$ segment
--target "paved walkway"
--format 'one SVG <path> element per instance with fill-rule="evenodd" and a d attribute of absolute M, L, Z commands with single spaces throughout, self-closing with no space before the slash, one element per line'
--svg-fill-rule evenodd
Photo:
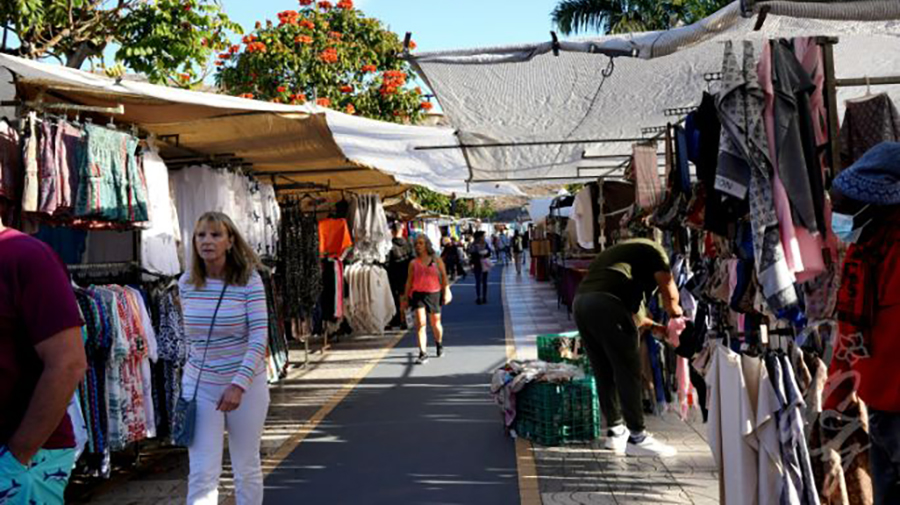
<path fill-rule="evenodd" d="M 419 367 L 413 363 L 417 352 L 412 336 L 393 333 L 376 337 L 356 337 L 337 342 L 326 355 L 314 354 L 310 368 L 293 368 L 287 380 L 272 389 L 272 404 L 263 439 L 266 503 L 390 503 L 529 504 L 718 503 L 717 475 L 704 437 L 705 426 L 680 421 L 673 415 L 647 418 L 650 430 L 679 448 L 680 456 L 670 460 L 620 458 L 602 450 L 599 442 L 544 449 L 521 440 L 514 443 L 503 435 L 501 415 L 488 394 L 489 372 L 504 362 L 513 348 L 519 358 L 536 358 L 536 335 L 574 330 L 564 307 L 558 308 L 553 285 L 497 268 L 490 278 L 490 304 L 475 306 L 472 278 L 454 286 L 454 302 L 444 310 L 448 356 Z M 70 485 L 70 503 L 139 505 L 183 503 L 186 492 L 187 460 L 184 450 L 149 450 L 136 466 L 119 468 L 111 482 Z M 222 483 L 223 502 L 234 488 L 228 469 Z M 302 352 L 292 351 L 292 361 L 301 362 Z"/>
<path fill-rule="evenodd" d="M 670 503 L 705 505 L 718 503 L 718 482 L 714 462 L 705 439 L 706 427 L 695 418 L 689 423 L 682 422 L 674 413 L 666 413 L 663 417 L 647 416 L 648 428 L 654 435 L 679 449 L 678 457 L 668 460 L 618 457 L 602 449 L 602 443 L 576 444 L 553 448 L 529 446 L 536 463 L 541 501 L 544 505 L 651 503 Z M 504 294 L 518 359 L 537 359 L 536 335 L 575 330 L 574 321 L 569 319 L 565 306 L 557 307 L 556 293 L 551 283 L 534 281 L 529 275 L 517 276 L 512 268 L 504 272 Z"/>
<path fill-rule="evenodd" d="M 418 504 L 427 503 L 480 505 L 519 504 L 519 498 L 514 445 L 505 437 L 499 411 L 489 396 L 489 373 L 506 361 L 506 346 L 500 290 L 500 269 L 495 269 L 490 278 L 489 305 L 476 306 L 472 279 L 455 284 L 453 303 L 444 308 L 446 357 L 434 358 L 434 344 L 430 345 L 431 362 L 421 366 L 414 363 L 418 352 L 412 331 L 393 349 L 296 450 L 292 452 L 266 480 L 266 504 L 306 503 Z"/>

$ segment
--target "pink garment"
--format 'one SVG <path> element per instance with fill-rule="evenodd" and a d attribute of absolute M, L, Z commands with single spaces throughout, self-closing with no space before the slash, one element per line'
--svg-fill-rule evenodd
<path fill-rule="evenodd" d="M 683 357 L 678 357 L 676 360 L 676 383 L 680 409 L 678 410 L 683 421 L 687 419 L 687 415 L 692 403 L 690 378 L 688 366 L 689 366 L 688 359 Z"/>
<path fill-rule="evenodd" d="M 802 66 L 809 74 L 816 87 L 810 98 L 810 108 L 817 147 L 825 146 L 828 142 L 827 127 L 827 114 L 823 92 L 825 80 L 821 47 L 816 43 L 814 38 L 794 38 L 795 53 Z M 797 239 L 800 245 L 800 254 L 803 264 L 801 270 L 796 271 L 798 282 L 805 282 L 819 276 L 826 271 L 822 250 L 825 242 L 822 237 L 798 226 L 796 231 Z M 819 159 L 820 168 L 825 166 L 825 150 L 821 149 L 822 154 Z M 826 204 L 826 223 L 830 224 L 830 210 Z"/>
<path fill-rule="evenodd" d="M 656 145 L 648 146 L 635 144 L 633 148 L 632 165 L 636 191 L 636 202 L 642 209 L 653 209 L 662 201 L 663 191 L 657 165 L 657 150 Z"/>
<path fill-rule="evenodd" d="M 411 263 L 413 264 L 412 279 L 412 291 L 423 293 L 439 293 L 441 289 L 440 272 L 437 265 L 437 261 L 432 261 L 430 265 L 424 265 L 420 259 L 416 259 Z"/>
<path fill-rule="evenodd" d="M 800 245 L 797 238 L 788 196 L 785 188 L 779 176 L 778 161 L 776 150 L 774 104 L 775 99 L 773 82 L 772 55 L 770 44 L 764 44 L 757 70 L 760 84 L 765 94 L 764 120 L 769 150 L 769 154 L 773 167 L 773 198 L 779 222 L 780 236 L 788 267 L 792 273 L 801 272 L 804 268 L 802 261 Z"/>
<path fill-rule="evenodd" d="M 686 419 L 688 411 L 690 407 L 690 379 L 687 359 L 679 356 L 676 360 L 676 381 L 679 403 L 679 413 L 682 419 Z M 683 317 L 670 319 L 667 326 L 667 340 L 672 346 L 677 347 L 680 345 L 680 336 L 687 326 L 687 319 Z"/>
<path fill-rule="evenodd" d="M 340 260 L 333 262 L 335 263 L 335 267 L 337 283 L 336 295 L 335 314 L 336 319 L 340 320 L 343 316 L 343 300 L 344 302 L 343 291 L 344 282 L 343 275 L 343 264 Z"/>
<path fill-rule="evenodd" d="M 680 336 L 687 326 L 687 319 L 683 317 L 669 319 L 667 327 L 667 340 L 672 346 L 677 348 L 680 344 Z"/>

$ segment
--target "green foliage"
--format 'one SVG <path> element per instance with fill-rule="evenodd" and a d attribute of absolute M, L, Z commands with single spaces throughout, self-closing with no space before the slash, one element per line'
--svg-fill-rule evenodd
<path fill-rule="evenodd" d="M 690 24 L 705 18 L 731 2 L 731 0 L 561 0 L 551 15 L 552 20 L 562 33 L 566 35 L 588 31 L 596 31 L 604 33 L 627 33 L 668 29 L 683 24 Z"/>
<path fill-rule="evenodd" d="M 451 198 L 445 195 L 432 191 L 427 188 L 419 186 L 413 186 L 410 190 L 410 197 L 417 203 L 427 210 L 444 215 L 450 215 L 451 207 Z"/>
<path fill-rule="evenodd" d="M 409 190 L 411 198 L 427 210 L 444 215 L 449 215 L 462 218 L 491 219 L 495 216 L 497 212 L 494 208 L 493 203 L 490 199 L 483 199 L 480 204 L 477 199 L 457 199 L 455 208 L 455 212 L 451 212 L 452 207 L 452 201 L 451 197 L 437 193 L 421 186 L 415 186 Z"/>
<path fill-rule="evenodd" d="M 241 32 L 240 26 L 230 21 L 216 0 L 121 0 L 114 2 L 99 0 L 12 0 L 0 2 L 0 22 L 15 34 L 21 45 L 13 51 L 24 57 L 34 59 L 54 57 L 74 68 L 79 68 L 87 58 L 101 56 L 110 43 L 120 47 L 116 54 L 116 66 L 124 66 L 145 74 L 153 83 L 175 83 L 186 87 L 201 80 L 200 74 L 213 52 L 226 48 L 228 31 Z"/>
<path fill-rule="evenodd" d="M 329 2 L 314 4 L 308 0 L 301 0 L 302 8 L 298 11 L 285 11 L 278 14 L 279 23 L 257 23 L 253 33 L 243 38 L 243 44 L 220 56 L 217 80 L 223 90 L 230 94 L 283 103 L 301 103 L 316 98 L 318 104 L 348 113 L 386 121 L 416 123 L 432 105 L 423 102 L 421 90 L 408 88 L 409 65 L 399 57 L 403 50 L 402 43 L 396 34 L 388 30 L 376 19 L 366 17 L 353 7 L 352 0 L 341 0 L 335 7 Z"/>
<path fill-rule="evenodd" d="M 205 67 L 214 51 L 225 50 L 228 46 L 228 32 L 243 33 L 240 25 L 231 21 L 217 5 L 196 0 L 157 0 L 152 3 L 145 3 L 139 6 L 122 21 L 119 28 L 118 42 L 121 47 L 116 53 L 116 59 L 135 71 L 145 74 L 151 82 L 158 83 L 168 82 L 182 87 L 189 87 L 202 81 Z M 179 76 L 172 75 L 180 70 Z"/>

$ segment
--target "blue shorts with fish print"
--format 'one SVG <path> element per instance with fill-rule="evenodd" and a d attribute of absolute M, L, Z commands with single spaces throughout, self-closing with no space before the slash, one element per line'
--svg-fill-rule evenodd
<path fill-rule="evenodd" d="M 75 449 L 41 450 L 35 455 L 28 467 L 23 465 L 4 447 L 0 446 L 0 505 L 60 505 L 64 503 L 64 494 L 74 463 Z"/>

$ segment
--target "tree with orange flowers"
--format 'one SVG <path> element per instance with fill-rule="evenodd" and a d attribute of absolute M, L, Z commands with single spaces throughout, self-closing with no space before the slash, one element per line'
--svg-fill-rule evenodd
<path fill-rule="evenodd" d="M 386 121 L 416 123 L 431 107 L 418 88 L 412 89 L 408 86 L 410 71 L 408 63 L 400 57 L 404 49 L 398 35 L 385 28 L 379 20 L 367 17 L 354 7 L 352 0 L 328 1 L 299 0 L 299 9 L 277 13 L 278 22 L 258 22 L 254 31 L 244 37 L 240 46 L 219 54 L 217 80 L 221 88 L 229 94 L 282 103 L 299 104 L 308 101 L 343 112 Z"/>

